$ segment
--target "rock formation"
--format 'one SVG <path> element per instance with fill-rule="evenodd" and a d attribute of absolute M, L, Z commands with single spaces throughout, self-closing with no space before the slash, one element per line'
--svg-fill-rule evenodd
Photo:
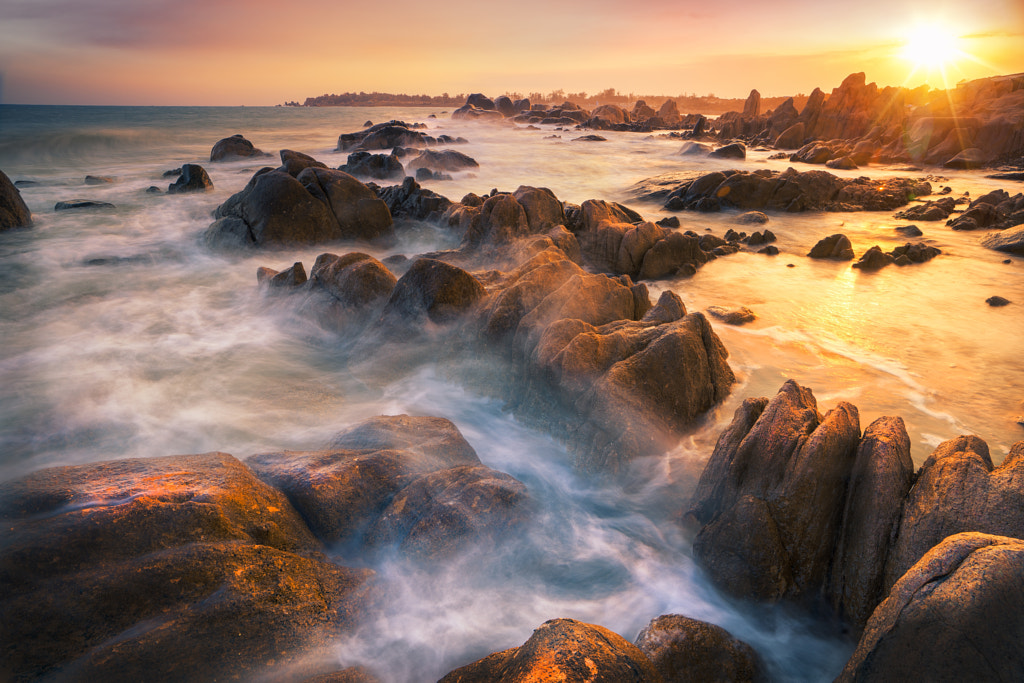
<path fill-rule="evenodd" d="M 32 223 L 31 213 L 21 196 L 20 191 L 10 180 L 7 175 L 0 171 L 0 231 L 22 227 L 29 227 Z"/>

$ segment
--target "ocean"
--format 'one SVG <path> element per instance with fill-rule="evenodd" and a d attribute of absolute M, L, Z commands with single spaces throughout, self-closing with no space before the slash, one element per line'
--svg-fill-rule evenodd
<path fill-rule="evenodd" d="M 674 612 L 719 624 L 755 647 L 779 680 L 829 680 L 840 671 L 854 645 L 831 625 L 785 609 L 737 605 L 714 590 L 690 558 L 690 538 L 675 524 L 720 433 L 744 397 L 773 395 L 787 378 L 813 389 L 822 413 L 842 399 L 859 406 L 862 429 L 882 414 L 905 419 L 917 466 L 944 440 L 969 432 L 985 439 L 997 464 L 1024 432 L 1015 419 L 1024 413 L 1024 318 L 1024 260 L 980 247 L 982 233 L 954 232 L 941 223 L 917 223 L 942 256 L 923 264 L 863 274 L 846 263 L 805 259 L 816 240 L 839 231 L 849 236 L 858 255 L 877 243 L 887 251 L 907 241 L 892 228 L 907 224 L 886 212 L 774 214 L 766 226 L 778 236 L 779 256 L 742 252 L 708 263 L 692 278 L 648 283 L 653 301 L 664 289 L 673 289 L 693 312 L 714 305 L 751 307 L 758 320 L 739 328 L 712 321 L 739 379 L 730 397 L 669 453 L 642 461 L 617 483 L 599 483 L 573 474 L 564 443 L 520 423 L 489 392 L 461 383 L 423 353 L 413 367 L 394 368 L 385 349 L 355 365 L 341 361 L 338 340 L 281 298 L 269 298 L 256 285 L 256 268 L 310 264 L 322 252 L 366 251 L 379 258 L 456 247 L 460 237 L 430 224 L 405 231 L 394 246 L 347 245 L 232 255 L 210 252 L 199 239 L 216 207 L 244 186 L 254 171 L 278 159 L 208 162 L 214 142 L 238 132 L 275 157 L 281 148 L 302 151 L 335 168 L 347 157 L 335 151 L 338 135 L 391 119 L 426 123 L 431 134 L 467 138 L 458 149 L 480 162 L 477 170 L 422 184 L 452 199 L 525 185 L 548 187 L 562 200 L 578 203 L 590 198 L 621 201 L 653 221 L 673 213 L 633 199 L 628 188 L 644 178 L 671 171 L 768 168 L 784 170 L 790 162 L 768 159 L 770 151 L 751 151 L 744 162 L 679 157 L 680 141 L 656 134 L 602 132 L 606 142 L 573 141 L 581 132 L 451 120 L 445 111 L 420 108 L 74 107 L 0 105 L 0 169 L 21 186 L 35 226 L 0 235 L 0 483 L 38 468 L 121 458 L 224 451 L 241 458 L 256 453 L 320 448 L 346 425 L 379 414 L 439 415 L 453 420 L 486 464 L 526 482 L 541 511 L 527 549 L 426 574 L 399 561 L 376 567 L 392 596 L 382 614 L 337 647 L 339 666 L 369 663 L 388 681 L 433 680 L 469 660 L 522 643 L 545 619 L 568 617 L 602 625 L 632 640 L 650 618 Z M 989 179 L 981 172 L 931 171 L 932 186 L 976 196 L 1000 187 L 1016 195 L 1021 183 Z M 215 188 L 206 194 L 166 195 L 165 171 L 195 162 L 207 169 Z M 677 214 L 684 228 L 721 235 L 735 224 L 735 212 Z M 926 177 L 930 172 L 874 166 L 838 175 Z M 73 198 L 110 202 L 114 208 L 56 212 L 54 204 Z M 1013 305 L 994 309 L 984 301 L 997 294 Z M 86 185 L 86 175 L 111 177 L 114 182 Z"/>

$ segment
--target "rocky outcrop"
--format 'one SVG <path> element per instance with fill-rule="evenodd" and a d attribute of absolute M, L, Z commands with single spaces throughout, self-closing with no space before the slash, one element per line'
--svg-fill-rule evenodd
<path fill-rule="evenodd" d="M 999 467 L 994 469 L 986 442 L 974 436 L 963 436 L 945 442 L 936 449 L 920 469 L 916 481 L 904 504 L 901 523 L 887 562 L 886 573 L 886 587 L 891 586 L 929 550 L 949 535 L 970 531 L 1024 539 L 1024 488 L 1020 485 L 1024 478 L 1024 442 L 1017 443 Z"/>
<path fill-rule="evenodd" d="M 512 683 L 555 680 L 570 683 L 609 683 L 621 681 L 634 681 L 638 683 L 660 683 L 662 679 L 649 660 L 639 649 L 617 634 L 599 626 L 568 619 L 556 619 L 543 623 L 524 644 L 518 647 L 494 653 L 482 659 L 454 670 L 441 679 L 441 683 L 482 683 L 496 681 Z"/>
<path fill-rule="evenodd" d="M 439 221 L 444 213 L 452 206 L 452 202 L 445 197 L 431 190 L 421 187 L 415 179 L 407 176 L 400 185 L 394 185 L 381 188 L 374 188 L 378 196 L 387 206 L 394 219 L 404 218 L 427 221 Z"/>
<path fill-rule="evenodd" d="M 919 559 L 899 580 L 873 614 L 853 655 L 838 678 L 838 682 L 913 680 L 951 681 L 982 680 L 1018 680 L 1024 677 L 1024 659 L 1019 644 L 1024 636 L 1024 593 L 1020 589 L 1024 576 L 1024 540 L 972 532 L 948 536 Z"/>
<path fill-rule="evenodd" d="M 200 165 L 194 164 L 184 164 L 181 168 L 181 172 L 176 181 L 168 186 L 168 194 L 175 194 L 197 192 L 205 192 L 213 189 L 213 184 L 206 171 Z"/>
<path fill-rule="evenodd" d="M 666 683 L 685 683 L 696 681 L 711 683 L 756 683 L 768 680 L 758 656 L 750 646 L 734 637 L 721 627 L 672 613 L 655 618 L 637 636 L 635 644 L 649 659 Z"/>
<path fill-rule="evenodd" d="M 240 133 L 220 140 L 214 145 L 211 151 L 210 158 L 210 162 L 227 161 L 248 158 L 269 156 L 268 154 L 254 147 L 253 143 L 246 139 Z"/>
<path fill-rule="evenodd" d="M 32 226 L 31 213 L 21 196 L 20 192 L 16 186 L 12 183 L 7 175 L 0 171 L 0 231 L 16 228 Z"/>
<path fill-rule="evenodd" d="M 955 230 L 996 229 L 1004 230 L 1024 223 L 1024 192 L 1011 197 L 1005 190 L 996 190 L 974 200 L 962 214 L 954 219 L 947 221 L 947 225 Z"/>
<path fill-rule="evenodd" d="M 438 140 L 420 130 L 426 126 L 419 124 L 409 124 L 402 121 L 393 120 L 383 123 L 377 124 L 363 130 L 352 133 L 340 134 L 336 150 L 340 152 L 357 151 L 370 151 L 388 149 L 399 147 L 421 148 L 436 145 Z"/>
<path fill-rule="evenodd" d="M 352 630 L 369 594 L 371 571 L 345 568 L 325 561 L 319 544 L 283 494 L 259 481 L 241 462 L 223 453 L 212 454 L 124 460 L 42 470 L 5 484 L 0 499 L 5 538 L 0 554 L 0 581 L 6 588 L 0 599 L 0 645 L 6 674 L 26 680 L 47 676 L 70 680 L 208 681 L 301 672 L 312 652 L 323 657 L 337 637 Z"/>
<path fill-rule="evenodd" d="M 276 247 L 319 244 L 346 239 L 372 240 L 391 235 L 392 219 L 386 204 L 369 188 L 347 173 L 309 166 L 294 177 L 280 170 L 263 169 L 255 174 L 244 189 L 230 198 L 215 211 L 215 220 L 203 237 L 209 245 L 217 248 L 262 247 Z"/>

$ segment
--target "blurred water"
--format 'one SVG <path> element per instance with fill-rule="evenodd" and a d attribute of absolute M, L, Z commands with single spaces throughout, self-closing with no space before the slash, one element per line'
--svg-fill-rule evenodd
<path fill-rule="evenodd" d="M 310 154 L 336 168 L 346 157 L 333 151 L 339 134 L 393 118 L 427 123 L 432 133 L 468 138 L 459 149 L 479 161 L 480 169 L 426 185 L 451 198 L 527 184 L 550 187 L 560 199 L 578 203 L 590 198 L 626 201 L 652 220 L 665 214 L 659 207 L 629 202 L 625 190 L 637 180 L 667 171 L 732 167 L 738 164 L 677 157 L 678 142 L 654 136 L 605 133 L 606 142 L 575 142 L 576 132 L 451 121 L 439 110 L 364 108 L 136 108 L 0 106 L 0 167 L 12 180 L 35 181 L 21 190 L 34 215 L 35 227 L 0 235 L 0 481 L 42 466 L 218 450 L 241 456 L 269 450 L 318 448 L 345 425 L 376 414 L 432 414 L 452 418 L 487 464 L 524 480 L 540 507 L 532 533 L 505 551 L 428 574 L 400 562 L 379 566 L 393 597 L 379 617 L 339 647 L 339 663 L 389 662 L 388 680 L 425 680 L 486 653 L 519 644 L 546 618 L 571 617 L 601 624 L 631 639 L 653 616 L 674 611 L 721 624 L 756 647 L 783 680 L 822 680 L 837 674 L 852 646 L 823 626 L 776 611 L 735 606 L 712 591 L 689 560 L 689 541 L 672 521 L 689 496 L 718 435 L 743 397 L 774 394 L 788 377 L 814 389 L 822 411 L 845 399 L 860 407 L 862 427 L 884 413 L 906 419 L 918 464 L 939 441 L 970 431 L 988 440 L 997 462 L 1024 433 L 1014 419 L 1024 412 L 1022 260 L 982 249 L 979 234 L 955 233 L 941 224 L 918 224 L 944 255 L 926 264 L 860 274 L 847 263 L 813 262 L 803 256 L 822 235 L 846 232 L 858 254 L 873 245 L 899 245 L 891 214 L 774 215 L 768 225 L 779 237 L 780 256 L 743 253 L 719 259 L 690 279 L 651 284 L 652 298 L 669 286 L 695 311 L 714 304 L 752 307 L 759 319 L 741 329 L 715 323 L 741 382 L 703 427 L 666 455 L 638 464 L 622 484 L 611 489 L 578 480 L 568 469 L 564 448 L 550 437 L 521 426 L 495 402 L 453 381 L 425 349 L 411 371 L 396 371 L 385 348 L 351 366 L 343 362 L 338 340 L 304 318 L 287 301 L 267 299 L 255 288 L 256 267 L 310 263 L 324 248 L 240 256 L 213 255 L 198 244 L 214 208 L 244 186 L 253 171 L 277 158 L 210 164 L 209 149 L 220 138 L 239 132 L 271 155 L 286 147 Z M 204 165 L 216 188 L 205 195 L 171 196 L 144 192 L 170 183 L 162 172 L 190 162 Z M 357 246 L 380 256 L 452 247 L 457 238 L 425 228 L 391 249 Z M 1020 186 L 959 171 L 934 184 L 977 195 L 1000 185 L 1015 194 Z M 685 228 L 722 235 L 736 215 L 679 214 Z M 112 202 L 116 208 L 89 212 L 54 212 L 54 203 L 74 197 Z M 786 167 L 754 151 L 743 167 Z M 983 303 L 995 293 L 1015 303 L 997 310 Z M 85 175 L 112 176 L 112 184 L 85 185 Z M 909 172 L 871 168 L 871 176 Z"/>

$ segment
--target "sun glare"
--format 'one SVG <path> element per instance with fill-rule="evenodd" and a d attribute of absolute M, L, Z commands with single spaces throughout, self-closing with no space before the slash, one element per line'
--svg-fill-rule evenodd
<path fill-rule="evenodd" d="M 942 69 L 946 66 L 955 62 L 961 55 L 957 38 L 950 29 L 937 25 L 923 25 L 918 27 L 908 36 L 901 53 L 903 57 L 914 64 L 916 68 L 928 70 Z"/>

